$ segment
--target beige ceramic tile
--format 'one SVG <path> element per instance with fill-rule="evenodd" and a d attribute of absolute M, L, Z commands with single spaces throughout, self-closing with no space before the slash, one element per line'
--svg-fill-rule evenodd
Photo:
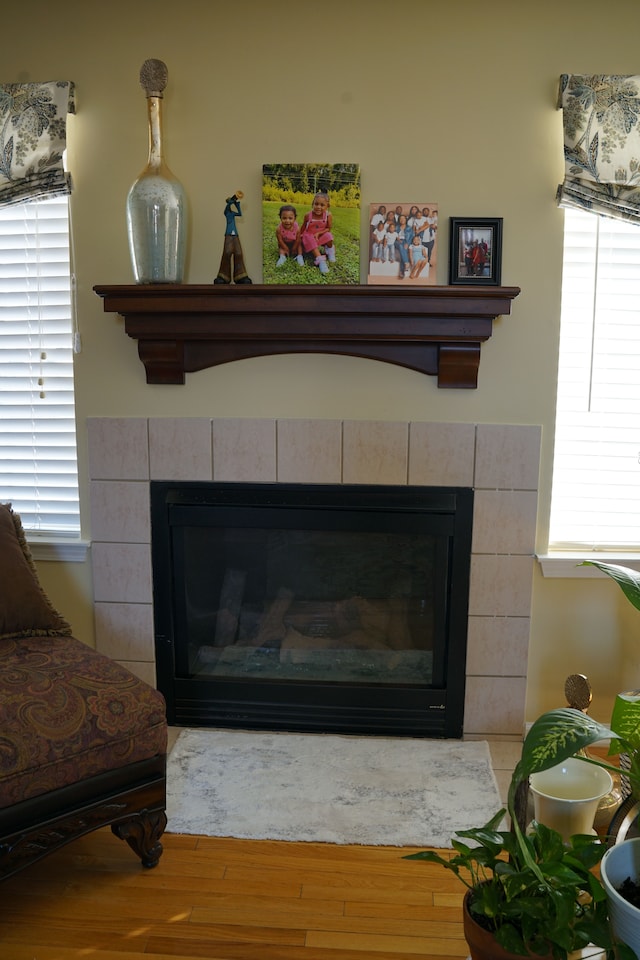
<path fill-rule="evenodd" d="M 491 756 L 492 765 L 494 772 L 501 771 L 505 771 L 510 775 L 521 757 L 522 749 L 522 735 L 510 741 L 504 740 L 489 740 L 489 748 Z"/>
<path fill-rule="evenodd" d="M 487 491 L 498 489 L 531 491 L 537 481 L 540 428 L 479 426 L 477 483 L 486 488 L 478 493 L 477 553 L 472 566 L 467 692 L 468 704 L 464 735 L 487 737 L 521 736 L 524 711 L 524 675 L 520 676 L 526 656 L 533 560 L 528 556 L 500 555 L 517 553 L 531 529 L 533 497 L 512 495 L 504 499 Z M 277 443 L 275 422 L 271 420 L 213 420 L 214 479 L 236 481 L 290 481 L 469 485 L 470 453 L 465 441 L 475 430 L 474 425 L 348 421 L 343 427 L 340 421 L 279 421 Z M 148 546 L 126 542 L 139 520 L 134 484 L 98 484 L 93 516 L 100 535 L 120 542 L 94 544 L 94 580 L 97 603 L 96 623 L 100 646 L 150 683 L 155 683 L 151 605 L 151 566 Z M 101 480 L 148 479 L 149 467 L 146 420 L 104 419 L 89 422 L 91 475 Z M 151 429 L 161 444 L 154 451 L 154 477 L 169 449 L 173 458 L 176 448 L 199 461 L 205 419 L 158 418 Z M 408 428 L 411 432 L 411 458 L 408 454 Z M 344 445 L 344 471 L 341 478 L 341 452 Z M 281 456 L 276 474 L 276 448 Z M 299 466 L 306 458 L 309 468 Z"/>
<path fill-rule="evenodd" d="M 460 424 L 411 422 L 409 426 L 409 483 L 416 485 L 472 486 L 474 477 L 474 456 L 475 426 L 471 424 Z"/>
<path fill-rule="evenodd" d="M 118 660 L 129 660 L 155 662 L 153 609 L 151 604 L 95 603 L 96 649 Z"/>
<path fill-rule="evenodd" d="M 155 665 L 151 663 L 134 661 L 118 661 L 121 665 L 142 680 L 151 686 L 157 688 Z"/>
<path fill-rule="evenodd" d="M 87 422 L 89 475 L 91 479 L 145 480 L 149 476 L 147 420 L 142 418 L 89 418 Z"/>
<path fill-rule="evenodd" d="M 522 736 L 523 731 L 526 688 L 526 678 L 488 677 L 469 677 L 466 684 L 464 727 L 465 735 L 480 734 L 487 737 L 493 734 L 511 734 L 515 736 Z"/>
<path fill-rule="evenodd" d="M 541 433 L 541 427 L 532 425 L 501 425 L 481 424 L 477 426 L 475 488 L 534 490 L 538 489 Z"/>
<path fill-rule="evenodd" d="M 158 480 L 193 481 L 210 481 L 212 477 L 212 441 L 211 420 L 203 418 L 154 418 L 149 420 L 149 466 L 151 479 Z"/>
<path fill-rule="evenodd" d="M 501 804 L 506 806 L 511 779 L 511 772 L 494 768 L 494 773 L 498 787 Z"/>
<path fill-rule="evenodd" d="M 537 513 L 537 495 L 535 491 L 491 490 L 476 490 L 474 500 L 473 553 L 523 554 L 533 555 L 535 551 L 536 517 Z"/>
<path fill-rule="evenodd" d="M 92 540 L 97 541 L 149 543 L 150 539 L 149 486 L 147 481 L 91 481 L 90 487 Z"/>
<path fill-rule="evenodd" d="M 530 623 L 529 617 L 517 617 L 469 616 L 466 671 L 468 675 L 497 676 L 526 676 Z"/>
<path fill-rule="evenodd" d="M 340 483 L 341 477 L 341 422 L 326 420 L 279 420 L 277 426 L 277 476 L 279 482 Z"/>
<path fill-rule="evenodd" d="M 343 482 L 348 483 L 405 485 L 408 479 L 408 424 L 399 422 L 375 421 L 345 421 L 343 427 Z"/>
<path fill-rule="evenodd" d="M 521 556 L 502 556 L 480 555 L 471 557 L 470 591 L 469 596 L 469 614 L 474 616 L 525 617 L 530 616 L 532 590 L 533 558 Z"/>
<path fill-rule="evenodd" d="M 146 544 L 104 543 L 93 543 L 91 550 L 95 601 L 131 603 L 150 603 L 152 588 L 150 546 Z"/>
<path fill-rule="evenodd" d="M 225 482 L 276 482 L 276 420 L 244 419 L 227 419 L 221 418 L 213 420 L 213 476 L 216 481 Z"/>

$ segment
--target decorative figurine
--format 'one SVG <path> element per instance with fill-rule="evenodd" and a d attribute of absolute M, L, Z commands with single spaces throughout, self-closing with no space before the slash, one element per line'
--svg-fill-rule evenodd
<path fill-rule="evenodd" d="M 240 201 L 244 196 L 243 191 L 236 191 L 233 196 L 227 198 L 224 213 L 226 224 L 223 252 L 218 273 L 213 282 L 217 284 L 230 284 L 232 280 L 232 258 L 233 260 L 233 281 L 237 284 L 251 284 L 251 280 L 247 274 L 244 262 L 242 249 L 236 226 L 236 218 L 242 216 Z"/>
<path fill-rule="evenodd" d="M 590 683 L 588 679 L 585 675 L 577 674 L 573 674 L 568 676 L 565 682 L 564 690 L 567 701 L 567 706 L 580 711 L 586 713 L 592 701 L 592 691 Z"/>

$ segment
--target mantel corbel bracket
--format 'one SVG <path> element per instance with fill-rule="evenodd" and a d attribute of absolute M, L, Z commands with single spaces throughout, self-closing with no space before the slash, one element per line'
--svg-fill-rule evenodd
<path fill-rule="evenodd" d="M 511 302 L 520 292 L 518 287 L 472 286 L 429 287 L 353 286 L 187 285 L 94 286 L 95 292 L 104 299 L 104 311 L 123 315 L 126 333 L 138 342 L 138 353 L 145 367 L 148 384 L 184 384 L 186 373 L 245 358 L 291 353 L 323 353 L 356 356 L 396 364 L 437 377 L 439 388 L 477 388 L 481 343 L 490 338 L 495 317 L 510 314 Z"/>

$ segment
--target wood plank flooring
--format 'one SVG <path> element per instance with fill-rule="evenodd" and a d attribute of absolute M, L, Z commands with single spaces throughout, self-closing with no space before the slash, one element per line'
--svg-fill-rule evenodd
<path fill-rule="evenodd" d="M 0 915 L 0 957 L 5 960 L 231 960 L 403 960 L 411 956 L 439 960 L 468 957 L 461 921 L 462 884 L 440 867 L 401 859 L 416 848 L 368 847 L 208 838 L 164 834 L 164 854 L 157 868 L 145 871 L 128 846 L 105 829 L 91 834 L 4 882 Z"/>

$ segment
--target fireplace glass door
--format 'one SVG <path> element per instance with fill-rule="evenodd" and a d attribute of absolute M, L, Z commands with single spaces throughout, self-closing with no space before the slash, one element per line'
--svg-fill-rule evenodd
<path fill-rule="evenodd" d="M 174 722 L 293 729 L 430 733 L 452 727 L 445 713 L 463 689 L 472 491 L 459 489 L 265 484 L 153 484 L 152 489 L 152 533 L 158 678 Z"/>

